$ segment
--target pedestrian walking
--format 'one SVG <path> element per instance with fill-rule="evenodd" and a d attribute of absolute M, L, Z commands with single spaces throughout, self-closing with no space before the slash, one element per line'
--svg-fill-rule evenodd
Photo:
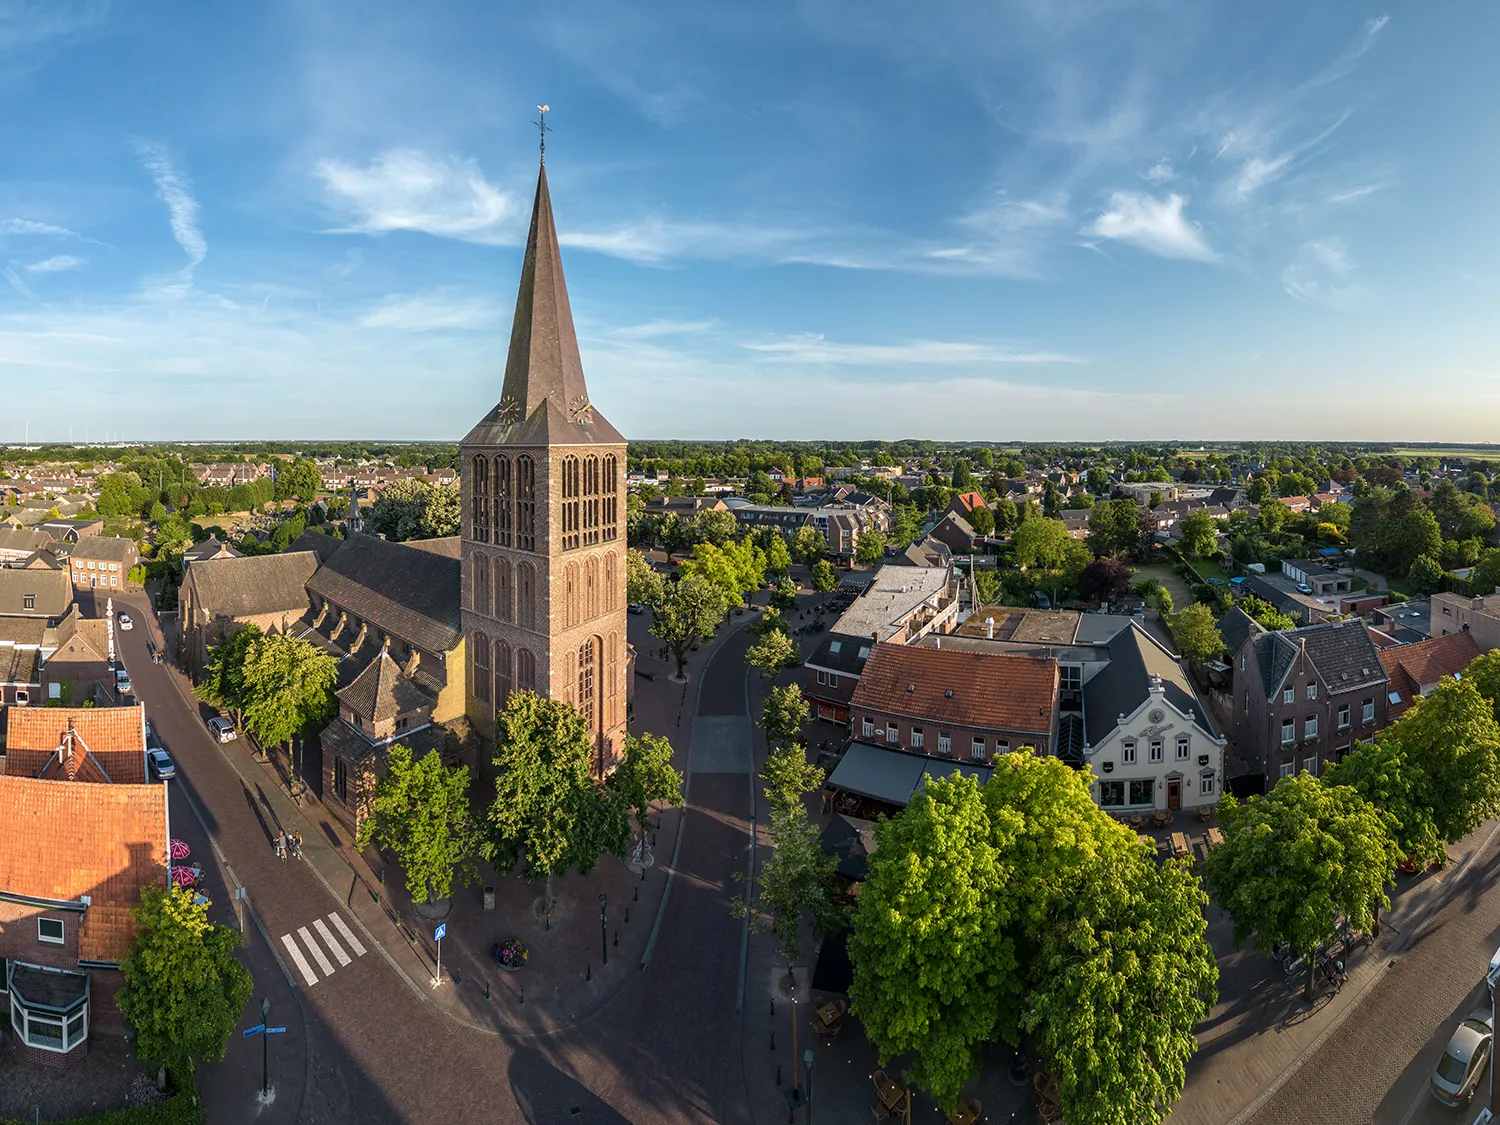
<path fill-rule="evenodd" d="M 286 857 L 286 833 L 283 831 L 278 834 L 275 840 L 274 850 L 277 856 L 284 861 Z"/>
<path fill-rule="evenodd" d="M 302 839 L 299 830 L 294 830 L 292 834 L 292 853 L 294 858 L 301 858 Z"/>

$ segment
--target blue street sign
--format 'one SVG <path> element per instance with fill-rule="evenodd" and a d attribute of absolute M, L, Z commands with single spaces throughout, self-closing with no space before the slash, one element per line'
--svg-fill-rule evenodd
<path fill-rule="evenodd" d="M 249 1037 L 262 1032 L 265 1030 L 265 1025 L 263 1024 L 244 1030 L 242 1033 L 242 1037 Z"/>
<path fill-rule="evenodd" d="M 445 923 L 438 926 L 435 932 L 435 940 L 440 941 L 446 935 L 446 925 Z"/>
<path fill-rule="evenodd" d="M 273 1028 L 265 1028 L 265 1034 L 283 1033 L 286 1031 L 286 1027 L 275 1027 Z"/>

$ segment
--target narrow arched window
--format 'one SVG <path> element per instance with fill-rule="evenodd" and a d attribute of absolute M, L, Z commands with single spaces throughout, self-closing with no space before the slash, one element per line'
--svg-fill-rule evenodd
<path fill-rule="evenodd" d="M 497 557 L 493 561 L 493 590 L 494 604 L 493 617 L 508 624 L 514 620 L 513 607 L 513 596 L 511 578 L 511 568 L 507 559 Z"/>
<path fill-rule="evenodd" d="M 596 689 L 596 664 L 598 657 L 596 639 L 591 637 L 581 647 L 578 654 L 578 677 L 576 705 L 584 718 L 587 729 L 592 733 L 597 730 Z"/>
<path fill-rule="evenodd" d="M 473 550 L 470 555 L 472 579 L 471 598 L 471 607 L 476 611 L 488 616 L 492 614 L 491 601 L 491 578 L 489 561 L 481 551 Z"/>
<path fill-rule="evenodd" d="M 490 506 L 489 493 L 490 485 L 488 460 L 482 455 L 474 455 L 471 464 L 471 495 L 472 499 L 471 520 L 471 538 L 480 542 L 488 542 L 490 535 Z"/>
<path fill-rule="evenodd" d="M 584 546 L 596 545 L 600 540 L 600 465 L 599 458 L 591 455 L 585 459 L 583 469 L 582 534 Z"/>
<path fill-rule="evenodd" d="M 609 635 L 605 676 L 607 708 L 607 724 L 612 727 L 618 720 L 618 693 L 620 674 L 618 662 L 619 654 L 619 641 L 618 634 L 613 632 Z"/>
<path fill-rule="evenodd" d="M 602 540 L 606 542 L 615 540 L 618 536 L 618 483 L 617 458 L 612 453 L 603 458 L 602 503 Z"/>
<path fill-rule="evenodd" d="M 576 550 L 580 545 L 580 463 L 578 458 L 573 456 L 565 456 L 562 461 L 561 489 L 562 493 L 562 550 Z"/>
<path fill-rule="evenodd" d="M 511 649 L 504 641 L 497 639 L 494 643 L 494 704 L 497 711 L 504 708 L 511 692 L 512 681 L 511 666 Z"/>
<path fill-rule="evenodd" d="M 535 656 L 532 651 L 523 647 L 516 650 L 516 678 L 515 682 L 517 690 L 536 690 L 536 671 Z"/>
<path fill-rule="evenodd" d="M 588 559 L 585 566 L 584 598 L 585 614 L 585 620 L 592 620 L 600 614 L 600 559 L 595 556 Z"/>
<path fill-rule="evenodd" d="M 511 463 L 508 457 L 501 455 L 496 455 L 493 460 L 493 511 L 494 543 L 500 546 L 509 547 L 513 545 L 512 520 L 512 494 Z"/>
<path fill-rule="evenodd" d="M 534 570 L 532 564 L 523 562 L 516 566 L 516 611 L 517 623 L 524 628 L 534 629 L 536 624 L 536 608 L 534 586 Z"/>
<path fill-rule="evenodd" d="M 516 548 L 533 552 L 536 548 L 535 521 L 535 466 L 531 456 L 522 454 L 515 461 L 515 526 Z"/>
<path fill-rule="evenodd" d="M 489 638 L 482 632 L 475 631 L 471 640 L 472 658 L 474 674 L 472 684 L 475 696 L 482 702 L 489 703 L 491 699 L 491 652 Z"/>

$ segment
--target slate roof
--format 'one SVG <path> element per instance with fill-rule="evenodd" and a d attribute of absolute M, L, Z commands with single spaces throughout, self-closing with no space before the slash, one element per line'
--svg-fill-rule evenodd
<path fill-rule="evenodd" d="M 45 618 L 62 616 L 72 601 L 72 586 L 70 576 L 62 570 L 0 568 L 0 615 L 15 615 Z M 34 595 L 33 608 L 25 608 L 26 595 Z"/>
<path fill-rule="evenodd" d="M 1250 638 L 1267 630 L 1241 609 L 1233 607 L 1219 619 L 1218 626 L 1220 634 L 1225 642 L 1227 655 L 1232 656 L 1237 653 Z"/>
<path fill-rule="evenodd" d="M 184 552 L 181 558 L 184 564 L 219 558 L 243 558 L 243 554 L 226 541 L 222 541 L 212 536 L 201 543 L 195 545 Z"/>
<path fill-rule="evenodd" d="M 70 554 L 72 558 L 87 560 L 98 560 L 122 563 L 133 561 L 138 555 L 138 549 L 134 540 L 118 537 L 105 538 L 100 536 L 81 536 L 78 542 L 71 547 Z"/>
<path fill-rule="evenodd" d="M 460 536 L 448 536 L 429 539 L 411 540 L 406 541 L 404 545 L 412 548 L 437 554 L 456 560 L 461 558 L 462 548 L 462 541 Z"/>
<path fill-rule="evenodd" d="M 341 719 L 335 718 L 318 735 L 325 758 L 330 754 L 352 764 L 356 764 L 384 753 L 390 746 L 398 743 L 411 749 L 414 759 L 419 759 L 432 750 L 443 750 L 446 745 L 449 732 L 446 727 L 433 724 L 394 739 L 389 743 L 373 743 Z"/>
<path fill-rule="evenodd" d="M 1058 690 L 1058 671 L 1055 659 L 1003 654 L 986 654 L 878 643 L 867 661 L 850 703 L 850 707 L 972 727 L 1051 735 Z"/>
<path fill-rule="evenodd" d="M 119 785 L 145 784 L 147 780 L 142 705 L 116 707 L 66 708 L 40 707 L 12 707 L 7 709 L 7 744 L 6 773 L 12 776 L 31 777 L 57 766 L 57 753 L 70 724 L 110 782 Z"/>
<path fill-rule="evenodd" d="M 855 635 L 830 632 L 824 637 L 816 651 L 807 659 L 806 663 L 854 677 L 859 676 L 869 655 L 868 649 L 874 644 L 869 637 L 860 637 Z M 862 649 L 866 650 L 864 656 L 859 655 Z"/>
<path fill-rule="evenodd" d="M 624 437 L 596 411 L 581 412 L 589 400 L 568 297 L 544 165 L 540 170 L 519 287 L 500 403 L 462 440 L 464 445 L 624 444 Z M 514 415 L 502 416 L 502 407 L 514 403 Z"/>
<path fill-rule="evenodd" d="M 308 529 L 298 536 L 286 549 L 283 553 L 290 553 L 308 551 L 316 555 L 320 565 L 340 547 L 342 541 L 320 531 Z"/>
<path fill-rule="evenodd" d="M 1353 619 L 1312 625 L 1292 630 L 1268 632 L 1253 639 L 1267 696 L 1272 697 L 1281 687 L 1304 645 L 1310 663 L 1327 685 L 1331 693 L 1361 690 L 1386 683 L 1387 679 L 1379 654 L 1362 621 Z"/>
<path fill-rule="evenodd" d="M 40 646 L 44 641 L 48 627 L 46 620 L 38 617 L 0 617 L 0 644 L 9 644 L 31 646 Z"/>
<path fill-rule="evenodd" d="M 1378 649 L 1377 655 L 1389 679 L 1389 690 L 1401 696 L 1401 703 L 1408 706 L 1416 699 L 1424 685 L 1435 685 L 1442 679 L 1462 673 L 1480 654 L 1480 648 L 1470 632 L 1458 632 L 1413 643 Z"/>
<path fill-rule="evenodd" d="M 382 630 L 432 654 L 450 652 L 460 640 L 460 562 L 455 558 L 357 533 L 346 541 L 307 582 L 307 589 Z"/>
<path fill-rule="evenodd" d="M 362 718 L 369 721 L 384 721 L 415 710 L 431 702 L 430 698 L 403 674 L 396 661 L 383 649 L 348 686 L 336 692 L 339 701 Z"/>
<path fill-rule="evenodd" d="M 893 561 L 894 565 L 902 565 L 926 567 L 946 567 L 951 557 L 951 549 L 939 540 L 929 537 L 919 542 L 911 544 L 905 551 L 897 555 Z"/>
<path fill-rule="evenodd" d="M 31 553 L 51 544 L 52 540 L 46 533 L 31 528 L 16 528 L 8 527 L 0 527 L 0 552 L 22 552 Z"/>
<path fill-rule="evenodd" d="M 1083 689 L 1086 736 L 1090 745 L 1098 744 L 1117 724 L 1119 714 L 1132 715 L 1149 696 L 1153 675 L 1161 678 L 1166 701 L 1183 713 L 1193 711 L 1199 725 L 1213 736 L 1217 734 L 1207 709 L 1199 699 L 1179 661 L 1133 621 L 1108 643 L 1109 664 L 1088 680 Z"/>
<path fill-rule="evenodd" d="M 85 894 L 93 900 L 80 917 L 77 954 L 84 960 L 118 961 L 126 958 L 135 929 L 129 911 L 138 904 L 142 887 L 167 885 L 167 824 L 164 785 L 81 785 L 64 782 L 0 775 L 0 823 L 7 825 L 0 837 L 0 891 L 54 900 L 76 901 Z"/>
<path fill-rule="evenodd" d="M 899 806 L 905 806 L 915 792 L 925 787 L 925 778 L 941 779 L 958 773 L 971 775 L 982 787 L 993 771 L 993 767 L 986 764 L 889 749 L 853 740 L 847 747 L 841 759 L 825 783 L 825 788 L 847 791 Z"/>
<path fill-rule="evenodd" d="M 308 605 L 306 590 L 308 581 L 318 566 L 317 556 L 310 551 L 235 558 L 215 558 L 192 564 L 188 569 L 188 580 L 194 587 L 198 607 L 211 618 L 220 615 L 235 619 L 274 613 L 300 615 Z"/>
<path fill-rule="evenodd" d="M 0 645 L 0 683 L 23 685 L 39 685 L 40 651 L 35 648 L 22 648 L 9 645 Z"/>

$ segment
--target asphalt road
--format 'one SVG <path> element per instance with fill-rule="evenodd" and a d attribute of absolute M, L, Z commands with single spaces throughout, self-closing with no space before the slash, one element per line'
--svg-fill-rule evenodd
<path fill-rule="evenodd" d="M 747 849 L 745 780 L 730 786 L 707 774 L 692 789 L 680 866 L 654 959 L 587 1023 L 557 1036 L 512 1042 L 463 1027 L 421 1000 L 381 957 L 358 957 L 295 994 L 303 1021 L 307 1082 L 299 1120 L 315 1125 L 324 1122 L 629 1122 L 724 1121 L 743 1103 L 734 1008 L 742 924 L 729 914 L 728 903 L 739 891 L 732 878 Z M 217 744 L 207 735 L 199 708 L 182 699 L 164 666 L 151 664 L 145 650 L 150 616 L 143 596 L 114 599 L 135 618 L 135 629 L 116 634 L 137 694 L 178 769 L 177 787 L 190 793 L 239 880 L 245 885 L 272 941 L 326 917 L 339 905 L 304 864 L 275 858 L 265 805 L 232 768 L 227 755 L 247 753 L 242 743 Z M 258 1075 L 260 1043 L 235 1039 L 225 1064 L 241 1076 L 223 1111 L 254 1116 L 253 1094 L 245 1090 L 244 1072 Z M 260 991 L 279 987 L 258 944 L 250 962 Z M 743 688 L 742 654 L 729 654 L 719 673 Z M 294 1068 L 294 1043 L 277 1044 L 285 1067 Z M 174 800 L 174 831 L 183 822 Z"/>

